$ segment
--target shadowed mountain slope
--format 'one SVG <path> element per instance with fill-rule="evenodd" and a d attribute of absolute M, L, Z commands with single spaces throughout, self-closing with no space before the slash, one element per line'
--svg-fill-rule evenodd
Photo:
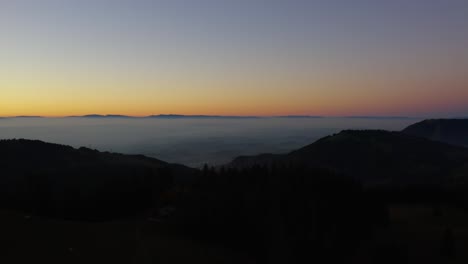
<path fill-rule="evenodd" d="M 433 119 L 429 120 L 425 120 L 418 123 L 412 125 L 401 131 L 406 134 L 418 136 L 437 141 L 448 143 L 454 145 L 456 145 L 468 147 L 468 119 Z"/>
<path fill-rule="evenodd" d="M 386 185 L 441 184 L 445 186 L 452 186 L 465 184 L 468 161 L 468 153 L 467 149 L 412 136 L 404 133 L 372 130 L 362 131 L 354 131 L 348 130 L 321 139 L 312 144 L 287 154 L 281 155 L 264 154 L 257 156 L 237 158 L 228 166 L 232 167 L 243 168 L 259 165 L 290 164 L 312 167 L 326 168 L 341 174 L 345 174 L 361 181 L 365 184 L 376 185 L 382 184 Z"/>
<path fill-rule="evenodd" d="M 194 171 L 184 166 L 170 164 L 159 160 L 138 155 L 124 155 L 98 151 L 85 148 L 76 149 L 72 147 L 29 140 L 0 140 L 0 201 L 1 205 L 33 212 L 40 214 L 82 218 L 92 218 L 124 216 L 144 209 L 157 203 L 158 195 L 172 185 L 175 180 L 189 177 Z"/>

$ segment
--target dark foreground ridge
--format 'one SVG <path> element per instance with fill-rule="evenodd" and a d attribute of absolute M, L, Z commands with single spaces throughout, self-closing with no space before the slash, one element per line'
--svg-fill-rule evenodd
<path fill-rule="evenodd" d="M 171 187 L 175 180 L 181 180 L 189 178 L 193 170 L 183 166 L 171 164 L 155 159 L 139 155 L 125 155 L 98 151 L 86 148 L 74 149 L 72 147 L 35 141 L 18 139 L 20 140 L 0 140 L 0 166 L 1 170 L 0 185 L 0 202 L 4 207 L 8 207 L 42 215 L 81 219 L 110 219 L 127 215 L 131 215 L 153 205 L 158 194 Z"/>

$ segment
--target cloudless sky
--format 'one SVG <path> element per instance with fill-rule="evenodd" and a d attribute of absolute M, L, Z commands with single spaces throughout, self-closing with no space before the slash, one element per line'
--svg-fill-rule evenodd
<path fill-rule="evenodd" d="M 6 0 L 0 2 L 0 116 L 27 115 L 61 116 L 96 113 L 105 114 L 149 115 L 163 113 L 186 114 L 254 115 L 398 115 L 421 116 L 468 116 L 468 0 L 270 0 L 92 0 Z"/>

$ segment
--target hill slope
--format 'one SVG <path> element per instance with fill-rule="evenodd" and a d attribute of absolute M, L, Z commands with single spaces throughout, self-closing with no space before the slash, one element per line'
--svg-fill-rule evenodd
<path fill-rule="evenodd" d="M 437 141 L 448 143 L 454 145 L 456 145 L 468 147 L 468 119 L 433 119 L 429 120 L 426 120 L 412 125 L 401 131 L 406 134 L 418 136 Z"/>
<path fill-rule="evenodd" d="M 72 147 L 29 140 L 0 140 L 0 205 L 31 211 L 41 214 L 83 218 L 108 217 L 131 214 L 156 202 L 159 193 L 170 187 L 176 177 L 189 175 L 194 172 L 185 166 L 171 164 L 155 159 L 142 156 L 105 153 L 85 148 L 76 149 Z"/>
<path fill-rule="evenodd" d="M 289 164 L 330 169 L 336 172 L 350 176 L 370 185 L 381 184 L 411 185 L 418 184 L 441 184 L 453 186 L 463 184 L 466 177 L 462 177 L 467 170 L 468 158 L 468 149 L 457 147 L 416 137 L 398 132 L 376 131 L 354 131 L 348 130 L 321 139 L 312 144 L 287 154 L 281 155 L 266 154 L 250 157 L 239 157 L 229 164 L 230 167 L 244 168 L 256 165 Z"/>

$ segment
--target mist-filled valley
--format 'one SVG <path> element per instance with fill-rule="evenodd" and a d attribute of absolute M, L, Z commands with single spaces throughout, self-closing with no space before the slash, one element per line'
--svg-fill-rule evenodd
<path fill-rule="evenodd" d="M 236 157 L 244 155 L 254 155 L 264 153 L 286 153 L 311 143 L 322 137 L 347 129 L 378 129 L 398 131 L 420 120 L 415 118 L 330 118 L 296 117 L 234 118 L 89 118 L 80 117 L 60 118 L 24 118 L 0 118 L 0 139 L 22 138 L 27 139 L 34 139 L 77 147 L 85 147 L 98 150 L 128 154 L 139 154 L 160 159 L 168 162 L 182 164 L 193 167 L 200 167 L 204 164 L 219 165 L 227 163 Z"/>

